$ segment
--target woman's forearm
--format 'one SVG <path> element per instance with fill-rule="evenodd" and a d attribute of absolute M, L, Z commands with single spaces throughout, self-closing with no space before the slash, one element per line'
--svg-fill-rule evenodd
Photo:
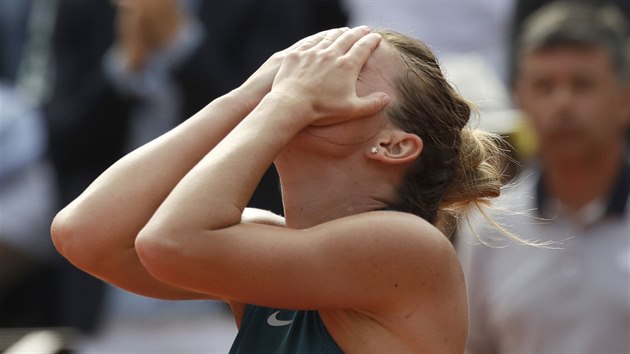
<path fill-rule="evenodd" d="M 159 208 L 149 223 L 147 234 L 170 234 L 173 238 L 184 233 L 194 233 L 206 230 L 215 230 L 240 223 L 242 213 L 262 176 L 277 155 L 294 136 L 306 126 L 304 122 L 305 109 L 301 108 L 297 109 L 289 103 L 287 99 L 271 93 L 265 97 L 259 105 L 185 176 Z"/>
<path fill-rule="evenodd" d="M 110 253 L 125 249 L 133 248 L 136 236 L 181 178 L 231 130 L 249 113 L 251 106 L 246 103 L 242 92 L 235 90 L 211 103 L 198 113 L 174 129 L 125 156 L 109 168 L 90 185 L 84 192 L 56 216 L 52 228 L 53 239 L 60 252 L 74 263 L 87 270 L 99 271 L 99 257 L 107 258 Z"/>

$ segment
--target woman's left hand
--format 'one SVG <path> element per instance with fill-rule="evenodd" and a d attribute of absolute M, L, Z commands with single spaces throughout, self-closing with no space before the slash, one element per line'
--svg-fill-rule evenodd
<path fill-rule="evenodd" d="M 347 30 L 336 30 L 327 32 L 325 36 L 313 37 L 287 53 L 274 80 L 271 93 L 279 94 L 292 105 L 299 108 L 302 118 L 308 120 L 308 125 L 330 125 L 379 113 L 389 102 L 389 96 L 381 92 L 375 92 L 359 98 L 356 92 L 356 84 L 359 73 L 381 41 L 380 35 L 370 32 L 369 28 L 362 26 Z"/>

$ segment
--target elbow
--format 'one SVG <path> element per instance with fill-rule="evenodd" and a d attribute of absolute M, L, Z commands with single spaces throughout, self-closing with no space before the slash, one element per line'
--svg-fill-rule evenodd
<path fill-rule="evenodd" d="M 194 283 L 195 264 L 199 253 L 199 243 L 194 241 L 199 235 L 195 232 L 187 229 L 173 228 L 165 223 L 154 220 L 148 223 L 138 234 L 135 240 L 134 247 L 139 260 L 147 272 L 155 279 L 161 282 L 175 287 L 188 288 Z M 204 248 L 203 259 L 213 259 L 215 253 L 210 249 Z"/>
<path fill-rule="evenodd" d="M 109 230 L 102 225 L 96 225 L 93 223 L 75 208 L 70 205 L 57 213 L 53 219 L 50 231 L 53 245 L 60 254 L 76 267 L 86 272 L 96 276 L 101 276 L 115 264 L 117 254 L 110 243 Z"/>
<path fill-rule="evenodd" d="M 87 254 L 86 249 L 82 243 L 85 242 L 85 238 L 80 236 L 83 234 L 80 225 L 70 212 L 65 209 L 58 212 L 55 216 L 52 222 L 50 231 L 53 245 L 60 254 L 74 264 L 78 266 L 85 263 L 86 259 L 84 258 L 89 258 Z"/>
<path fill-rule="evenodd" d="M 149 274 L 154 278 L 165 283 L 173 283 L 170 281 L 176 272 L 176 269 L 172 263 L 176 260 L 179 253 L 179 248 L 176 240 L 171 240 L 162 232 L 145 226 L 136 237 L 134 245 L 136 252 L 140 261 Z"/>

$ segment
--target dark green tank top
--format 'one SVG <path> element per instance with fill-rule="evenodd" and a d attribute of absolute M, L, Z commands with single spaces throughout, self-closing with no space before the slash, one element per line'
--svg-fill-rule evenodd
<path fill-rule="evenodd" d="M 286 310 L 247 305 L 245 311 L 238 334 L 230 350 L 230 354 L 251 353 L 328 353 L 332 354 L 343 353 L 327 331 L 317 311 L 304 311 Z"/>

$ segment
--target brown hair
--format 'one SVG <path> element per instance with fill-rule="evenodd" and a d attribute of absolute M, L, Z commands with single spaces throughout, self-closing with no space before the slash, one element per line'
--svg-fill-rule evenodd
<path fill-rule="evenodd" d="M 607 50 L 620 78 L 626 82 L 630 81 L 630 50 L 629 46 L 630 34 L 630 25 L 618 6 L 612 3 L 599 4 L 583 2 L 567 1 L 555 1 L 542 7 L 525 19 L 522 31 L 517 41 L 516 54 L 516 63 L 518 69 L 521 60 L 526 54 L 536 50 L 564 46 L 577 46 L 600 47 Z"/>
<path fill-rule="evenodd" d="M 502 182 L 502 151 L 497 143 L 496 136 L 487 132 L 466 127 L 471 115 L 471 105 L 457 93 L 445 78 L 436 58 L 429 48 L 422 42 L 391 30 L 376 30 L 386 42 L 396 49 L 407 67 L 406 75 L 399 77 L 395 81 L 399 94 L 398 100 L 388 107 L 386 113 L 395 125 L 406 131 L 417 135 L 423 140 L 423 151 L 406 172 L 398 189 L 398 209 L 415 214 L 437 225 L 443 212 L 459 213 L 470 203 L 487 203 L 490 199 L 499 195 Z"/>

